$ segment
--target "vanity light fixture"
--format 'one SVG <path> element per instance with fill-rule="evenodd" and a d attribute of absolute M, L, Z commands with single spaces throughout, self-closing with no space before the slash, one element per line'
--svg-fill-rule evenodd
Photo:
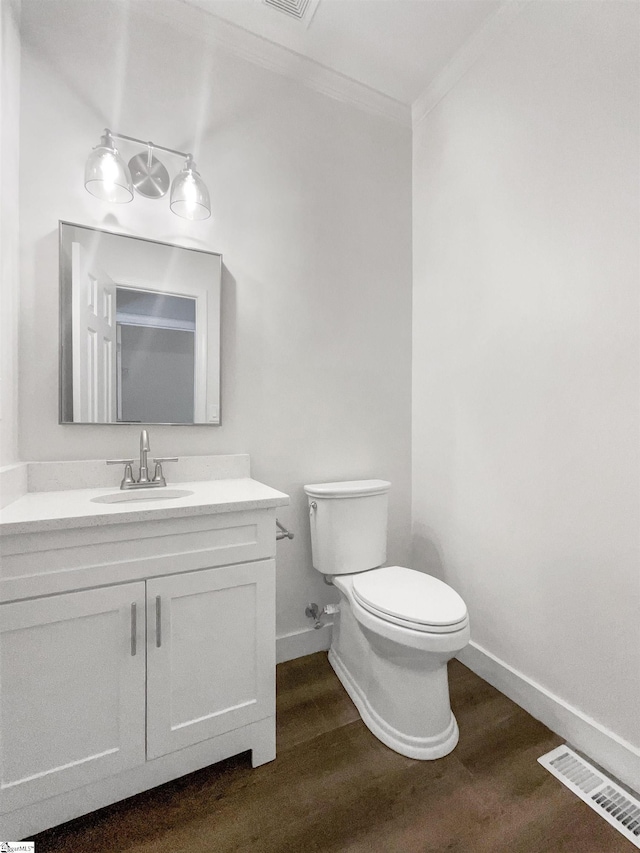
<path fill-rule="evenodd" d="M 122 159 L 115 145 L 113 135 L 106 128 L 100 144 L 93 149 L 87 161 L 85 168 L 85 187 L 91 194 L 105 201 L 120 203 L 130 202 L 133 198 L 133 191 L 132 180 L 129 168 Z"/>
<path fill-rule="evenodd" d="M 210 202 L 208 190 L 196 169 L 192 156 L 188 154 L 182 171 L 175 178 L 171 186 L 170 207 L 175 214 L 190 219 L 207 219 L 210 215 Z"/>
<path fill-rule="evenodd" d="M 211 207 L 208 189 L 196 169 L 196 165 L 191 154 L 121 134 L 105 129 L 99 145 L 91 151 L 85 167 L 85 189 L 96 197 L 109 202 L 126 203 L 133 199 L 134 190 L 146 198 L 157 199 L 166 195 L 170 184 L 169 174 L 163 163 L 153 154 L 156 149 L 184 158 L 186 162 L 171 184 L 170 207 L 173 213 L 189 220 L 202 220 L 211 217 Z M 114 143 L 115 138 L 143 145 L 147 150 L 133 156 L 126 165 Z"/>

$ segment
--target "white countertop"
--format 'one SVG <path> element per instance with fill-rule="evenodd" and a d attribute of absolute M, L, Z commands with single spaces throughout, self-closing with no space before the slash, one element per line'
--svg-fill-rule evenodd
<path fill-rule="evenodd" d="M 151 489 L 150 499 L 110 504 L 91 502 L 96 497 L 117 493 L 118 489 L 110 488 L 36 492 L 28 492 L 0 511 L 0 534 L 20 534 L 112 524 L 124 523 L 278 507 L 289 504 L 289 496 L 250 478 L 234 478 L 192 482 L 171 483 L 167 490 L 179 489 L 188 490 L 194 494 L 172 499 L 156 500 L 162 489 Z"/>

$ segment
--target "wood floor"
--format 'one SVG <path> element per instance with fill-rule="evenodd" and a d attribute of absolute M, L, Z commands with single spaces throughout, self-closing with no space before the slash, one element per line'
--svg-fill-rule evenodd
<path fill-rule="evenodd" d="M 278 756 L 276 761 L 253 770 L 247 754 L 226 761 L 36 836 L 36 853 L 232 853 L 307 853 L 311 851 L 361 853 L 592 853 L 632 853 L 637 849 L 536 763 L 536 758 L 562 742 L 557 736 L 455 660 L 450 663 L 451 700 L 461 730 L 459 746 L 448 757 L 432 762 L 417 762 L 390 751 L 369 732 L 329 666 L 324 652 L 278 666 Z"/>

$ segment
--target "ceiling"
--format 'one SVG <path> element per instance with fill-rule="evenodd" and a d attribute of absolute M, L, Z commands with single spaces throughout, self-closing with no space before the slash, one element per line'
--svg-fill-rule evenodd
<path fill-rule="evenodd" d="M 115 98 L 111 110 L 119 110 L 122 98 L 109 95 L 113 74 L 110 63 L 121 69 L 134 67 L 139 61 L 139 45 L 156 39 L 158 50 L 164 50 L 167 71 L 180 64 L 170 47 L 172 38 L 179 33 L 190 46 L 191 64 L 202 64 L 228 52 L 343 102 L 411 128 L 473 62 L 480 46 L 491 41 L 493 30 L 503 25 L 527 0 L 268 0 L 275 3 L 308 6 L 306 18 L 297 20 L 266 4 L 266 0 L 22 0 L 22 38 L 31 43 L 36 53 L 59 70 L 89 103 L 103 106 Z M 78 74 L 88 54 L 100 56 L 95 75 Z M 224 98 L 224 89 L 216 94 L 217 102 Z M 200 97 L 210 97 L 205 86 Z"/>
<path fill-rule="evenodd" d="M 269 42 L 335 73 L 356 82 L 405 106 L 411 106 L 450 60 L 502 4 L 499 0 L 318 0 L 310 0 L 306 16 L 300 21 L 268 5 L 262 0 L 179 0 L 175 7 L 189 7 L 191 16 L 197 9 L 203 31 L 214 30 L 223 22 L 234 27 L 234 38 Z M 284 0 L 285 4 L 305 6 L 307 0 Z"/>

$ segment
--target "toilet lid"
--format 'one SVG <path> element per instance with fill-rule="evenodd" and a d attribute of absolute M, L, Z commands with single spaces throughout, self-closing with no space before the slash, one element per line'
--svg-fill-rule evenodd
<path fill-rule="evenodd" d="M 368 608 L 377 611 L 383 618 L 385 614 L 422 625 L 445 626 L 456 626 L 467 618 L 467 607 L 460 595 L 445 583 L 436 578 L 418 571 L 398 566 L 375 569 L 361 573 L 353 577 L 353 590 L 355 598 Z"/>
<path fill-rule="evenodd" d="M 360 497 L 387 493 L 391 487 L 391 483 L 384 480 L 372 479 L 368 480 L 346 481 L 305 485 L 304 488 L 307 495 L 311 497 L 328 498 L 347 498 Z"/>

